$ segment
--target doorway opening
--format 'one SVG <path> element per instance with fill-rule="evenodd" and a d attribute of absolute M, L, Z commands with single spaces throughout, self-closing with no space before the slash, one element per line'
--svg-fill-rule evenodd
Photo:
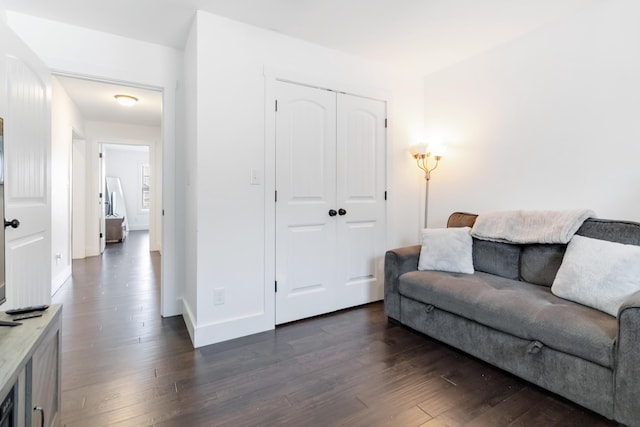
<path fill-rule="evenodd" d="M 113 144 L 102 144 L 101 152 L 104 175 L 103 206 L 102 214 L 105 222 L 104 231 L 101 241 L 101 252 L 104 252 L 104 245 L 122 243 L 127 237 L 130 231 L 150 231 L 150 214 L 152 198 L 152 180 L 150 164 L 149 146 L 145 145 Z"/>
<path fill-rule="evenodd" d="M 136 239 L 148 239 L 148 244 L 142 245 L 150 252 L 162 252 L 162 177 L 163 173 L 162 148 L 162 92 L 158 90 L 72 76 L 53 75 L 52 108 L 62 110 L 67 114 L 72 132 L 67 148 L 70 161 L 67 179 L 63 180 L 70 198 L 68 204 L 69 232 L 59 238 L 67 238 L 71 272 L 71 261 L 99 257 L 103 254 L 108 236 L 105 222 L 110 218 L 120 218 L 122 235 L 113 238 L 113 242 L 124 241 L 130 231 L 140 232 Z M 139 102 L 127 108 L 119 104 L 115 95 L 129 94 Z M 119 179 L 119 192 L 106 188 L 106 176 Z M 64 173 L 57 170 L 54 162 L 53 173 Z"/>

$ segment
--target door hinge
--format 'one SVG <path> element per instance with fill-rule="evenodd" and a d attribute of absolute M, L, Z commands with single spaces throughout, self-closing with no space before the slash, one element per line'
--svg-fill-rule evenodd
<path fill-rule="evenodd" d="M 278 109 L 278 101 L 276 98 L 275 103 L 275 110 L 277 113 Z"/>
<path fill-rule="evenodd" d="M 275 190 L 275 197 L 274 201 L 277 202 L 278 200 L 277 194 L 277 190 Z"/>
<path fill-rule="evenodd" d="M 387 191 L 385 191 L 384 194 L 384 199 L 386 202 L 387 198 Z"/>
<path fill-rule="evenodd" d="M 99 153 L 99 158 L 103 158 L 103 153 Z"/>
<path fill-rule="evenodd" d="M 385 118 L 385 123 L 384 127 L 387 128 L 388 124 L 387 118 Z"/>
<path fill-rule="evenodd" d="M 99 194 L 99 198 L 102 198 L 103 197 L 103 193 L 101 191 Z"/>
<path fill-rule="evenodd" d="M 166 210 L 162 209 L 162 216 L 165 216 L 165 211 Z"/>
<path fill-rule="evenodd" d="M 278 290 L 278 285 L 276 280 L 275 282 L 275 291 L 277 294 Z"/>
<path fill-rule="evenodd" d="M 99 236 L 101 239 L 103 237 L 103 233 L 100 233 Z"/>

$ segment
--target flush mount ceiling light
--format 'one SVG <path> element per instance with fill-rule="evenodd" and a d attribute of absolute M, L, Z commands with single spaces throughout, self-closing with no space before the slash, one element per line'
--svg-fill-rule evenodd
<path fill-rule="evenodd" d="M 119 94 L 114 96 L 114 97 L 118 102 L 121 105 L 126 107 L 130 107 L 134 105 L 135 105 L 138 100 L 138 98 L 128 95 Z"/>

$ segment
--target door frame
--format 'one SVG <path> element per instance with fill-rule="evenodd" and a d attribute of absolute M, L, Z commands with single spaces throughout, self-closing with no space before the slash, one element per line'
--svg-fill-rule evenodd
<path fill-rule="evenodd" d="M 161 155 L 162 177 L 161 188 L 159 192 L 161 203 L 159 207 L 160 217 L 159 232 L 161 236 L 160 251 L 161 255 L 160 290 L 160 312 L 162 317 L 169 317 L 182 314 L 181 290 L 176 280 L 176 263 L 175 256 L 176 252 L 175 191 L 175 164 L 173 160 L 175 156 L 175 137 L 171 137 L 168 131 L 175 129 L 176 121 L 176 88 L 169 85 L 162 86 L 140 83 L 102 76 L 57 69 L 50 69 L 50 73 L 55 76 L 61 76 L 106 83 L 116 84 L 150 90 L 159 91 L 162 95 L 161 139 L 155 150 Z M 123 143 L 122 140 L 114 141 L 102 139 L 96 144 L 91 145 L 85 136 L 87 162 L 92 158 L 97 158 L 102 143 Z M 87 184 L 96 188 L 97 181 Z M 98 194 L 96 190 L 96 198 Z"/>
<path fill-rule="evenodd" d="M 343 81 L 339 81 L 328 79 L 319 75 L 312 75 L 265 65 L 263 71 L 265 82 L 265 130 L 264 155 L 265 235 L 265 245 L 264 252 L 265 256 L 264 283 L 265 300 L 264 313 L 267 318 L 272 320 L 272 327 L 275 327 L 276 313 L 275 281 L 276 273 L 275 269 L 276 261 L 276 203 L 275 199 L 276 183 L 276 129 L 275 125 L 276 117 L 275 105 L 276 97 L 276 82 L 284 82 L 342 93 L 385 102 L 388 118 L 390 114 L 391 97 L 388 91 Z M 387 127 L 384 152 L 385 160 L 384 177 L 385 189 L 388 183 L 389 158 L 388 153 L 390 131 Z M 388 233 L 389 203 L 385 208 L 386 225 L 385 238 L 388 241 Z"/>

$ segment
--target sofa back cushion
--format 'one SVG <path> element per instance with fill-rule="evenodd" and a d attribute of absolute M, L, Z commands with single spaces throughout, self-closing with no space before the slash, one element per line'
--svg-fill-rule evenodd
<path fill-rule="evenodd" d="M 481 240 L 473 238 L 473 265 L 475 270 L 500 276 L 511 279 L 518 280 L 520 275 L 519 272 L 521 247 L 517 245 Z M 469 213 L 455 212 L 448 218 L 447 227 L 472 227 L 478 215 Z"/>
<path fill-rule="evenodd" d="M 475 270 L 500 276 L 509 279 L 518 280 L 520 275 L 519 272 L 521 252 L 521 246 L 518 245 L 487 241 L 473 238 L 473 262 Z"/>
<path fill-rule="evenodd" d="M 480 240 L 473 238 L 473 261 L 475 270 L 484 272 L 512 279 L 517 279 L 536 284 L 551 287 L 562 262 L 567 244 L 538 244 L 522 245 L 510 244 Z M 640 245 L 640 223 L 612 220 L 589 218 L 582 225 L 576 234 L 587 237 L 625 244 Z M 459 212 L 454 212 L 449 218 L 447 227 L 473 227 L 478 214 Z"/>
<path fill-rule="evenodd" d="M 594 218 L 590 218 L 583 223 L 576 233 L 581 236 L 625 244 L 640 245 L 640 223 L 625 221 L 620 221 Z"/>
<path fill-rule="evenodd" d="M 539 285 L 551 287 L 562 262 L 567 245 L 565 244 L 531 244 L 522 246 L 520 265 L 520 280 Z"/>

